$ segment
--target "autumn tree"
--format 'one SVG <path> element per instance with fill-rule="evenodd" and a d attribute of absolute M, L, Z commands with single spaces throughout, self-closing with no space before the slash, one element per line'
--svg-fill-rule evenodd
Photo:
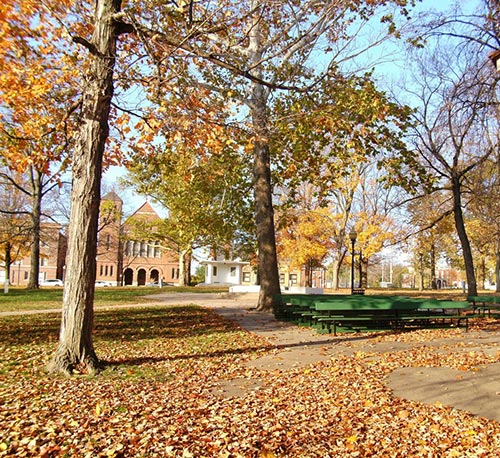
<path fill-rule="evenodd" d="M 97 0 L 92 17 L 84 17 L 93 33 L 86 35 L 74 35 L 72 40 L 83 46 L 87 52 L 85 82 L 82 95 L 81 114 L 78 124 L 78 131 L 74 141 L 74 154 L 72 168 L 73 184 L 71 196 L 71 212 L 68 230 L 68 248 L 62 318 L 59 345 L 48 367 L 50 371 L 70 373 L 81 362 L 91 373 L 100 367 L 93 345 L 93 307 L 94 285 L 96 273 L 96 252 L 103 156 L 106 142 L 109 132 L 108 121 L 113 93 L 113 78 L 118 36 L 131 30 L 117 18 L 121 9 L 121 0 Z"/>
<path fill-rule="evenodd" d="M 0 93 L 3 103 L 0 115 L 0 132 L 1 162 L 6 168 L 1 171 L 1 179 L 22 191 L 31 201 L 30 217 L 32 226 L 31 265 L 28 288 L 38 288 L 40 245 L 40 223 L 42 215 L 42 200 L 53 187 L 60 184 L 60 175 L 64 171 L 70 150 L 69 136 L 72 126 L 69 116 L 76 107 L 75 98 L 77 91 L 73 84 L 74 74 L 70 66 L 70 56 L 65 54 L 65 40 L 58 35 L 45 10 L 36 7 L 30 2 L 8 2 L 3 6 L 6 22 L 0 33 Z M 23 177 L 16 182 L 16 177 Z M 60 3 L 57 8 L 65 6 Z M 37 20 L 32 19 L 36 14 Z"/>
<path fill-rule="evenodd" d="M 0 172 L 0 180 L 4 185 L 15 189 L 26 197 L 26 202 L 30 204 L 23 207 L 22 213 L 30 222 L 30 238 L 29 242 L 30 252 L 30 271 L 28 285 L 28 289 L 33 289 L 38 288 L 40 257 L 41 229 L 42 220 L 50 216 L 43 208 L 42 203 L 46 197 L 54 191 L 56 192 L 62 184 L 59 174 L 60 168 L 56 174 L 50 174 L 50 172 L 42 172 L 34 166 L 29 166 L 24 173 L 17 173 L 6 167 Z M 4 212 L 1 208 L 0 212 Z"/>
<path fill-rule="evenodd" d="M 0 260 L 4 267 L 5 271 L 5 280 L 4 291 L 8 292 L 11 265 L 25 256 L 30 245 L 31 228 L 26 199 L 22 192 L 4 182 L 0 181 Z"/>
<path fill-rule="evenodd" d="M 401 166 L 400 160 L 390 163 L 388 167 L 396 165 L 396 175 L 399 183 L 427 194 L 446 191 L 449 199 L 442 208 L 443 212 L 451 211 L 454 217 L 455 227 L 460 242 L 466 272 L 469 294 L 476 295 L 477 289 L 472 250 L 465 226 L 464 209 L 467 200 L 465 196 L 465 182 L 472 171 L 490 157 L 498 147 L 498 141 L 495 111 L 496 101 L 492 87 L 495 83 L 489 71 L 478 63 L 475 55 L 468 52 L 454 72 L 449 72 L 447 63 L 451 57 L 445 51 L 444 45 L 433 56 L 419 61 L 418 74 L 412 84 L 411 95 L 421 103 L 414 116 L 415 120 L 412 141 L 414 152 L 406 157 L 406 166 Z"/>
<path fill-rule="evenodd" d="M 500 176 L 498 152 L 477 168 L 469 178 L 467 182 L 467 186 L 471 196 L 468 211 L 469 220 L 468 224 L 473 244 L 481 255 L 483 260 L 483 267 L 490 253 L 492 255 L 494 268 L 496 288 L 497 292 L 500 292 L 500 212 L 499 204 Z M 485 279 L 485 269 L 483 269 L 483 283 Z"/>
<path fill-rule="evenodd" d="M 265 310 L 272 307 L 274 295 L 279 292 L 279 283 L 274 231 L 273 190 L 271 179 L 271 166 L 273 159 L 270 145 L 272 126 L 269 116 L 273 98 L 279 91 L 286 90 L 304 92 L 313 87 L 327 75 L 336 73 L 341 64 L 362 53 L 360 47 L 354 50 L 354 36 L 361 25 L 373 18 L 378 9 L 391 3 L 386 1 L 360 2 L 281 1 L 269 3 L 258 0 L 248 0 L 243 2 L 223 1 L 211 3 L 185 2 L 178 6 L 178 17 L 183 19 L 188 33 L 186 39 L 181 39 L 169 29 L 169 22 L 161 19 L 162 12 L 146 15 L 147 20 L 141 20 L 139 11 L 134 11 L 127 17 L 147 43 L 147 51 L 157 70 L 151 76 L 151 92 L 178 83 L 187 86 L 211 90 L 240 107 L 238 113 L 245 116 L 248 142 L 248 149 L 252 151 L 256 227 L 257 233 L 261 287 L 258 307 Z M 383 15 L 383 21 L 388 23 L 390 31 L 394 31 L 393 15 Z M 324 65 L 318 65 L 317 55 L 325 53 Z M 406 2 L 394 1 L 405 12 Z M 167 68 L 163 63 L 173 61 L 178 65 Z"/>
<path fill-rule="evenodd" d="M 127 162 L 128 174 L 127 183 L 135 188 L 138 193 L 152 197 L 168 211 L 168 215 L 161 224 L 154 222 L 154 229 L 139 223 L 136 229 L 145 236 L 150 229 L 153 239 L 161 241 L 163 248 L 179 252 L 179 284 L 189 284 L 189 260 L 193 249 L 202 246 L 210 246 L 214 252 L 241 244 L 244 238 L 254 232 L 251 215 L 251 174 L 246 154 L 240 146 L 241 132 L 228 121 L 229 112 L 221 99 L 200 91 L 186 107 L 185 95 L 172 93 L 168 101 L 164 100 L 160 103 L 161 110 L 155 114 L 157 147 L 153 145 L 145 149 L 135 148 Z"/>
<path fill-rule="evenodd" d="M 323 267 L 326 260 L 336 244 L 335 233 L 332 229 L 333 218 L 330 214 L 328 208 L 317 208 L 317 209 L 299 212 L 289 221 L 287 225 L 278 232 L 278 250 L 280 257 L 282 263 L 288 265 L 290 269 L 305 269 L 305 286 L 312 287 L 312 275 L 314 269 Z"/>
<path fill-rule="evenodd" d="M 436 192 L 430 195 L 413 200 L 406 207 L 407 223 L 409 227 L 406 235 L 411 241 L 411 249 L 413 253 L 413 262 L 415 270 L 420 272 L 422 280 L 423 268 L 430 272 L 429 288 L 437 289 L 436 265 L 439 258 L 445 256 L 452 260 L 452 251 L 456 253 L 457 239 L 454 226 L 452 209 L 449 203 L 450 197 L 448 192 Z M 420 282 L 422 289 L 424 284 Z"/>
<path fill-rule="evenodd" d="M 403 135 L 408 123 L 409 109 L 391 101 L 386 94 L 378 90 L 369 73 L 361 76 L 347 76 L 338 75 L 324 80 L 318 85 L 317 90 L 306 97 L 292 94 L 279 100 L 273 113 L 275 126 L 275 136 L 272 143 L 272 149 L 279 160 L 276 165 L 275 180 L 281 190 L 280 207 L 308 205 L 324 206 L 330 209 L 331 230 L 337 240 L 330 253 L 333 273 L 333 288 L 337 290 L 339 269 L 350 244 L 347 234 L 356 212 L 367 212 L 368 202 L 367 192 L 368 170 L 374 170 L 373 161 L 383 152 L 395 154 L 404 149 Z M 371 207 L 380 203 L 382 197 L 372 195 Z M 390 191 L 379 186 L 374 186 L 378 190 L 389 196 Z M 357 210 L 352 206 L 356 200 L 359 204 Z M 365 254 L 371 256 L 373 251 L 366 249 Z M 304 196 L 303 189 L 308 189 L 308 195 Z"/>

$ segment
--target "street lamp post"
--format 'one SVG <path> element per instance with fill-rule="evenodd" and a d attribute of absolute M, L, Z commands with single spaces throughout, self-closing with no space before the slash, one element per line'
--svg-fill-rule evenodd
<path fill-rule="evenodd" d="M 352 257 L 351 268 L 351 296 L 354 292 L 354 268 L 355 254 L 354 250 L 357 237 L 357 233 L 355 230 L 351 230 L 350 234 L 349 232 L 349 237 L 351 241 L 351 253 Z"/>

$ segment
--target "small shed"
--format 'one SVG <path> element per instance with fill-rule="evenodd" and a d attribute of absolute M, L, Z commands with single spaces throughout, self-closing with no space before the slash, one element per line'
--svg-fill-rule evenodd
<path fill-rule="evenodd" d="M 242 270 L 243 266 L 249 265 L 249 262 L 234 260 L 205 260 L 200 262 L 201 265 L 205 265 L 206 270 L 205 281 L 206 284 L 216 284 L 239 285 L 242 283 Z"/>

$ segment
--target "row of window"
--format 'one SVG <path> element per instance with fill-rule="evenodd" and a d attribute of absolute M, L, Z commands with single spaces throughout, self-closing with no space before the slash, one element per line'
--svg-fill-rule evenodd
<path fill-rule="evenodd" d="M 112 265 L 100 265 L 100 276 L 108 276 L 113 277 L 114 271 L 114 266 Z"/>
<path fill-rule="evenodd" d="M 135 256 L 151 258 L 161 258 L 161 252 L 160 245 L 158 241 L 154 242 L 149 242 L 141 241 L 143 242 L 135 241 L 126 241 L 125 246 L 125 256 Z"/>
<path fill-rule="evenodd" d="M 245 283 L 249 283 L 251 280 L 251 273 L 249 272 L 243 272 L 242 275 L 242 282 Z M 297 284 L 298 280 L 298 278 L 297 274 L 289 274 L 289 284 Z M 285 275 L 284 273 L 280 273 L 280 284 L 284 284 L 285 282 Z"/>

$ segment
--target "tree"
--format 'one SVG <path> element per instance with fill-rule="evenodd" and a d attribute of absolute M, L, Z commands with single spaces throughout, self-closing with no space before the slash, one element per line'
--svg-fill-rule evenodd
<path fill-rule="evenodd" d="M 251 191 L 250 172 L 246 155 L 239 143 L 240 132 L 228 123 L 228 114 L 220 98 L 204 97 L 202 92 L 197 98 L 196 104 L 187 107 L 177 94 L 171 94 L 168 103 L 164 100 L 161 105 L 162 109 L 154 118 L 157 125 L 156 138 L 159 145 L 136 149 L 127 162 L 129 174 L 125 181 L 140 193 L 151 197 L 168 211 L 168 216 L 161 224 L 144 222 L 136 225 L 136 231 L 146 238 L 149 231 L 165 248 L 179 252 L 179 284 L 189 284 L 189 260 L 193 249 L 202 246 L 209 246 L 216 252 L 218 247 L 226 248 L 242 242 L 246 235 L 254 232 L 251 217 Z"/>
<path fill-rule="evenodd" d="M 27 170 L 22 174 L 13 172 L 6 168 L 0 171 L 0 182 L 5 186 L 17 189 L 21 193 L 28 199 L 29 205 L 23 206 L 21 212 L 24 216 L 29 217 L 30 225 L 29 237 L 30 255 L 30 272 L 28 285 L 28 289 L 34 289 L 38 288 L 40 257 L 41 224 L 43 216 L 48 216 L 42 209 L 42 201 L 46 196 L 62 184 L 59 179 L 59 172 L 55 175 L 49 175 L 30 165 Z M 0 214 L 6 211 L 0 208 Z"/>
<path fill-rule="evenodd" d="M 283 1 L 269 2 L 258 0 L 247 0 L 242 2 L 224 1 L 206 3 L 193 1 L 181 3 L 176 16 L 184 20 L 188 34 L 186 40 L 171 32 L 170 22 L 149 13 L 142 23 L 139 13 L 128 16 L 140 35 L 146 39 L 148 55 L 157 68 L 156 74 L 151 76 L 151 91 L 157 93 L 160 88 L 180 84 L 184 87 L 197 87 L 214 91 L 240 107 L 239 114 L 247 114 L 248 147 L 253 153 L 253 173 L 256 229 L 258 242 L 259 274 L 261 285 L 258 309 L 270 309 L 273 305 L 273 298 L 279 291 L 279 282 L 274 230 L 273 189 L 271 178 L 272 156 L 269 143 L 272 137 L 269 113 L 272 106 L 272 97 L 276 91 L 292 90 L 304 92 L 319 83 L 326 75 L 335 73 L 341 64 L 360 54 L 360 48 L 353 50 L 353 38 L 360 26 L 374 16 L 378 8 L 392 3 L 385 0 L 366 2 Z M 389 32 L 394 32 L 393 14 L 383 15 L 382 20 L 388 23 Z M 168 69 L 163 66 L 168 51 L 177 65 Z M 327 63 L 320 68 L 317 59 L 318 53 L 325 53 Z M 405 14 L 408 1 L 394 1 Z M 380 42 L 377 38 L 369 47 Z"/>
<path fill-rule="evenodd" d="M 300 269 L 305 268 L 305 272 L 306 286 L 311 287 L 313 269 L 323 267 L 325 261 L 336 244 L 334 233 L 331 229 L 332 224 L 331 217 L 328 209 L 322 208 L 313 210 L 298 212 L 289 223 L 289 224 L 278 233 L 278 251 L 283 262 L 289 264 L 290 269 Z"/>
<path fill-rule="evenodd" d="M 450 252 L 457 252 L 456 248 L 457 244 L 456 233 L 452 216 L 452 212 L 448 205 L 449 195 L 446 191 L 440 193 L 436 191 L 432 194 L 413 201 L 407 206 L 408 223 L 411 228 L 407 235 L 413 242 L 412 250 L 414 254 L 413 261 L 415 270 L 420 272 L 421 276 L 420 286 L 423 290 L 423 267 L 430 271 L 429 288 L 437 289 L 436 265 L 439 258 L 446 255 L 450 260 Z"/>
<path fill-rule="evenodd" d="M 30 200 L 31 236 L 31 265 L 28 289 L 38 288 L 40 256 L 40 223 L 42 215 L 42 199 L 54 187 L 60 185 L 60 176 L 66 167 L 70 148 L 69 136 L 72 126 L 69 116 L 75 108 L 76 90 L 74 86 L 74 71 L 68 66 L 69 58 L 65 53 L 67 47 L 57 32 L 57 28 L 43 9 L 35 8 L 31 2 L 8 2 L 3 6 L 6 19 L 0 35 L 0 96 L 3 102 L 0 114 L 0 163 L 6 167 L 0 172 L 0 179 L 21 190 Z M 58 11 L 65 8 L 63 1 L 53 7 Z"/>
<path fill-rule="evenodd" d="M 26 199 L 22 192 L 15 188 L 4 183 L 0 182 L 0 261 L 3 263 L 5 271 L 5 280 L 4 291 L 8 292 L 11 265 L 26 254 L 26 247 L 29 243 L 31 232 L 30 222 L 26 215 L 29 211 L 26 208 Z"/>
<path fill-rule="evenodd" d="M 92 21 L 93 31 L 90 39 L 77 35 L 72 38 L 87 49 L 86 76 L 82 99 L 81 114 L 78 125 L 78 133 L 75 138 L 73 168 L 73 184 L 71 196 L 71 212 L 68 230 L 68 249 L 66 269 L 66 279 L 63 300 L 62 320 L 58 347 L 48 366 L 49 371 L 69 373 L 79 364 L 83 364 L 89 372 L 95 372 L 100 366 L 93 344 L 93 308 L 94 286 L 96 274 L 96 252 L 100 197 L 100 189 L 104 149 L 109 132 L 108 121 L 113 93 L 113 78 L 118 36 L 131 30 L 118 19 L 121 7 L 121 0 L 97 0 Z"/>
<path fill-rule="evenodd" d="M 499 203 L 500 177 L 498 153 L 481 164 L 469 178 L 467 182 L 467 186 L 471 196 L 471 200 L 469 208 L 469 216 L 472 221 L 472 228 L 468 231 L 472 233 L 472 241 L 477 250 L 486 258 L 489 253 L 493 253 L 496 291 L 500 293 L 500 212 Z M 483 283 L 485 277 L 483 272 Z"/>
<path fill-rule="evenodd" d="M 486 69 L 479 64 L 469 52 L 464 59 L 463 66 L 452 73 L 443 69 L 443 63 L 449 61 L 450 55 L 444 53 L 445 48 L 441 47 L 439 53 L 419 64 L 419 73 L 413 82 L 414 88 L 411 93 L 422 105 L 414 112 L 415 124 L 412 140 L 414 148 L 413 156 L 406 156 L 406 167 L 401 168 L 400 160 L 390 163 L 400 184 L 406 185 L 408 189 L 419 189 L 426 194 L 447 191 L 449 198 L 441 213 L 451 212 L 454 216 L 455 228 L 461 245 L 467 279 L 469 295 L 477 294 L 477 289 L 472 252 L 465 225 L 464 208 L 465 183 L 468 175 L 477 167 L 489 158 L 498 147 L 497 129 L 494 112 L 496 104 L 492 87 L 495 83 Z"/>

